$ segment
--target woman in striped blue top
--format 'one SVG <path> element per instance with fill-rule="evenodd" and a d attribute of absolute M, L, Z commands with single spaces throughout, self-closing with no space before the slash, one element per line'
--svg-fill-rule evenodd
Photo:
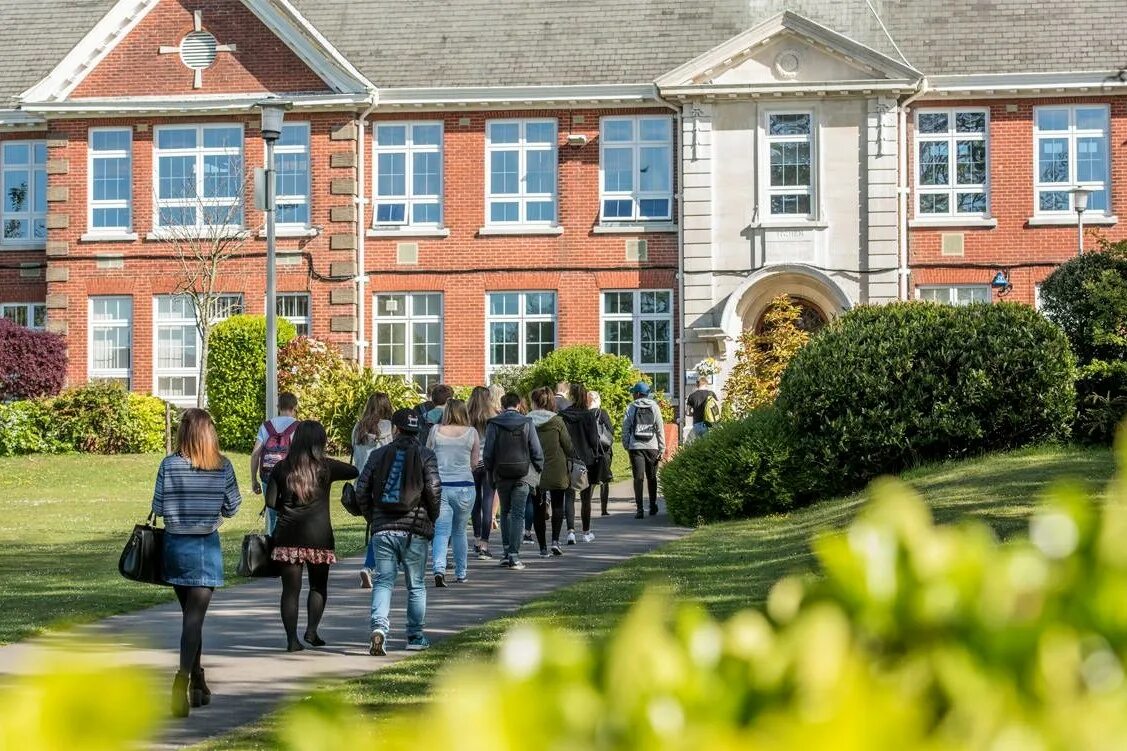
<path fill-rule="evenodd" d="M 179 668 L 174 681 L 171 704 L 173 715 L 183 717 L 189 714 L 189 706 L 200 706 L 210 703 L 211 693 L 205 682 L 201 661 L 203 623 L 214 589 L 223 584 L 223 566 L 218 530 L 223 518 L 233 517 L 242 502 L 233 468 L 228 459 L 220 454 L 215 426 L 209 414 L 202 409 L 187 409 L 181 417 L 177 434 L 177 451 L 163 460 L 158 470 L 152 504 L 153 514 L 164 518 L 163 577 L 174 589 L 183 613 Z"/>

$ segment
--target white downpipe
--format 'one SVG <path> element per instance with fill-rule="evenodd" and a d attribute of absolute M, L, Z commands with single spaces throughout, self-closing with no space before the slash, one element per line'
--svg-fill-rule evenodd
<path fill-rule="evenodd" d="M 898 155 L 897 188 L 899 224 L 898 241 L 898 299 L 903 300 L 909 299 L 908 283 L 910 270 L 908 264 L 908 223 L 909 211 L 907 115 L 911 104 L 929 91 L 928 79 L 924 77 L 920 81 L 915 92 L 902 101 L 898 109 Z"/>
<path fill-rule="evenodd" d="M 678 397 L 677 402 L 680 418 L 677 422 L 683 437 L 685 431 L 684 394 L 686 387 L 686 359 L 685 324 L 684 231 L 685 205 L 684 196 L 684 171 L 681 167 L 684 150 L 684 135 L 682 131 L 682 108 L 667 101 L 658 94 L 657 100 L 674 113 L 675 154 L 673 178 L 678 189 L 675 195 L 678 206 L 677 241 L 678 260 L 676 276 L 677 282 L 677 314 L 678 370 L 674 375 Z"/>
<path fill-rule="evenodd" d="M 374 94 L 368 107 L 359 117 L 357 131 L 357 196 L 356 200 L 357 218 L 357 266 L 355 279 L 357 300 L 357 332 L 354 347 L 356 361 L 362 368 L 366 363 L 366 350 L 367 346 L 366 329 L 366 288 L 367 284 L 366 265 L 366 203 L 365 192 L 366 188 L 365 161 L 367 140 L 365 136 L 366 120 L 376 108 L 377 102 Z"/>

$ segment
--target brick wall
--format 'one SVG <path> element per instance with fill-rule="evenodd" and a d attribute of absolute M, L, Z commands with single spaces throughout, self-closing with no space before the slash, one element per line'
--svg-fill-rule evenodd
<path fill-rule="evenodd" d="M 989 109 L 988 159 L 990 209 L 999 224 L 994 228 L 912 228 L 909 232 L 913 291 L 918 285 L 989 284 L 997 269 L 1008 269 L 1013 290 L 1004 298 L 1034 304 L 1035 285 L 1047 278 L 1057 266 L 1075 255 L 1077 248 L 1077 226 L 1032 227 L 1027 224 L 1034 213 L 1034 108 L 1042 105 L 1103 104 L 1110 105 L 1110 146 L 1111 161 L 1110 212 L 1122 218 L 1118 225 L 1107 227 L 1093 227 L 1086 233 L 1085 248 L 1094 247 L 1097 234 L 1115 241 L 1127 237 L 1127 157 L 1122 149 L 1127 142 L 1127 101 L 1120 97 L 1076 97 L 1010 100 L 965 100 L 920 103 L 917 107 L 976 107 Z M 965 254 L 960 258 L 940 254 L 943 233 L 963 233 Z M 915 183 L 914 113 L 909 119 L 910 160 L 913 190 Z M 942 268 L 921 268 L 921 264 L 944 264 Z M 910 217 L 916 217 L 914 206 L 910 206 Z"/>

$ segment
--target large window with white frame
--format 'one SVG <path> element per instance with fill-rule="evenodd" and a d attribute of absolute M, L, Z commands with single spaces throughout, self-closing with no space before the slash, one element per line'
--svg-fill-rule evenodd
<path fill-rule="evenodd" d="M 443 124 L 439 122 L 398 122 L 377 124 L 374 128 L 373 190 L 375 198 L 374 223 L 378 226 L 408 226 L 438 227 L 442 225 L 443 181 Z"/>
<path fill-rule="evenodd" d="M 952 285 L 948 286 L 934 285 L 917 287 L 917 297 L 921 300 L 960 306 L 969 305 L 975 303 L 992 303 L 992 292 L 989 285 Z"/>
<path fill-rule="evenodd" d="M 112 381 L 121 383 L 128 389 L 131 383 L 132 349 L 133 298 L 126 296 L 96 296 L 89 298 L 89 354 L 88 373 L 90 381 Z"/>
<path fill-rule="evenodd" d="M 118 234 L 132 232 L 131 206 L 132 202 L 132 129 L 127 128 L 98 127 L 89 130 L 89 206 L 88 231 L 92 234 Z"/>
<path fill-rule="evenodd" d="M 283 123 L 281 135 L 275 146 L 275 180 L 276 222 L 282 229 L 304 229 L 310 227 L 310 124 L 305 122 Z"/>
<path fill-rule="evenodd" d="M 773 219 L 812 219 L 815 214 L 816 135 L 814 111 L 770 111 L 765 114 L 765 132 L 764 136 L 766 177 L 764 181 L 768 216 Z"/>
<path fill-rule="evenodd" d="M 420 293 L 383 293 L 375 295 L 373 319 L 373 366 L 384 373 L 400 375 L 413 383 L 424 392 L 441 380 L 443 360 L 443 297 L 441 293 L 424 292 Z"/>
<path fill-rule="evenodd" d="M 2 303 L 0 307 L 0 318 L 4 318 L 24 327 L 35 330 L 44 330 L 46 325 L 46 305 L 41 303 Z"/>
<path fill-rule="evenodd" d="M 1035 213 L 1039 215 L 1071 215 L 1074 209 L 1071 190 L 1078 186 L 1090 190 L 1087 212 L 1106 214 L 1109 210 L 1109 110 L 1107 105 L 1082 105 L 1060 106 L 1055 105 L 1034 108 L 1035 160 Z"/>
<path fill-rule="evenodd" d="M 600 128 L 601 218 L 603 222 L 635 221 L 668 221 L 672 219 L 673 166 L 672 119 L 667 116 L 602 117 Z"/>
<path fill-rule="evenodd" d="M 673 292 L 669 290 L 628 290 L 624 291 L 603 291 L 602 296 L 601 318 L 602 326 L 601 337 L 603 352 L 630 358 L 637 368 L 652 380 L 655 389 L 672 394 L 676 384 L 673 374 Z"/>
<path fill-rule="evenodd" d="M 986 216 L 988 212 L 988 110 L 955 108 L 938 110 L 926 109 L 916 113 L 916 215 L 922 218 L 961 216 Z"/>
<path fill-rule="evenodd" d="M 153 338 L 154 394 L 176 404 L 186 405 L 198 403 L 200 365 L 199 358 L 202 351 L 202 340 L 198 329 L 195 307 L 187 294 L 155 296 L 153 300 Z M 242 295 L 237 294 L 218 295 L 213 301 L 211 320 L 213 324 L 243 311 Z"/>
<path fill-rule="evenodd" d="M 310 295 L 306 293 L 279 293 L 276 297 L 276 314 L 284 318 L 294 325 L 296 332 L 299 336 L 309 336 L 311 331 L 310 302 Z"/>
<path fill-rule="evenodd" d="M 494 120 L 486 122 L 486 225 L 529 225 L 552 226 L 557 222 L 557 120 Z"/>
<path fill-rule="evenodd" d="M 160 126 L 156 128 L 154 156 L 156 207 L 154 222 L 158 227 L 241 228 L 243 224 L 243 130 L 241 125 Z"/>
<path fill-rule="evenodd" d="M 3 229 L 0 244 L 42 244 L 46 242 L 46 191 L 47 187 L 46 164 L 46 141 L 5 141 L 0 149 L 0 173 L 2 177 L 3 201 L 0 205 L 0 219 Z"/>
<path fill-rule="evenodd" d="M 506 292 L 488 292 L 486 301 L 487 353 L 487 376 L 502 367 L 531 365 L 554 350 L 556 345 L 557 297 L 555 292 Z"/>

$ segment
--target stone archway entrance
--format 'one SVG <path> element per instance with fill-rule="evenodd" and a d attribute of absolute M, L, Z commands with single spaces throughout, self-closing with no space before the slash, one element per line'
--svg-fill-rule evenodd
<path fill-rule="evenodd" d="M 791 302 L 798 306 L 801 312 L 798 322 L 798 328 L 809 333 L 814 333 L 818 331 L 828 323 L 829 319 L 827 315 L 819 306 L 807 299 L 796 295 L 789 295 Z M 761 335 L 766 332 L 766 307 L 760 313 L 755 324 L 755 333 Z"/>

